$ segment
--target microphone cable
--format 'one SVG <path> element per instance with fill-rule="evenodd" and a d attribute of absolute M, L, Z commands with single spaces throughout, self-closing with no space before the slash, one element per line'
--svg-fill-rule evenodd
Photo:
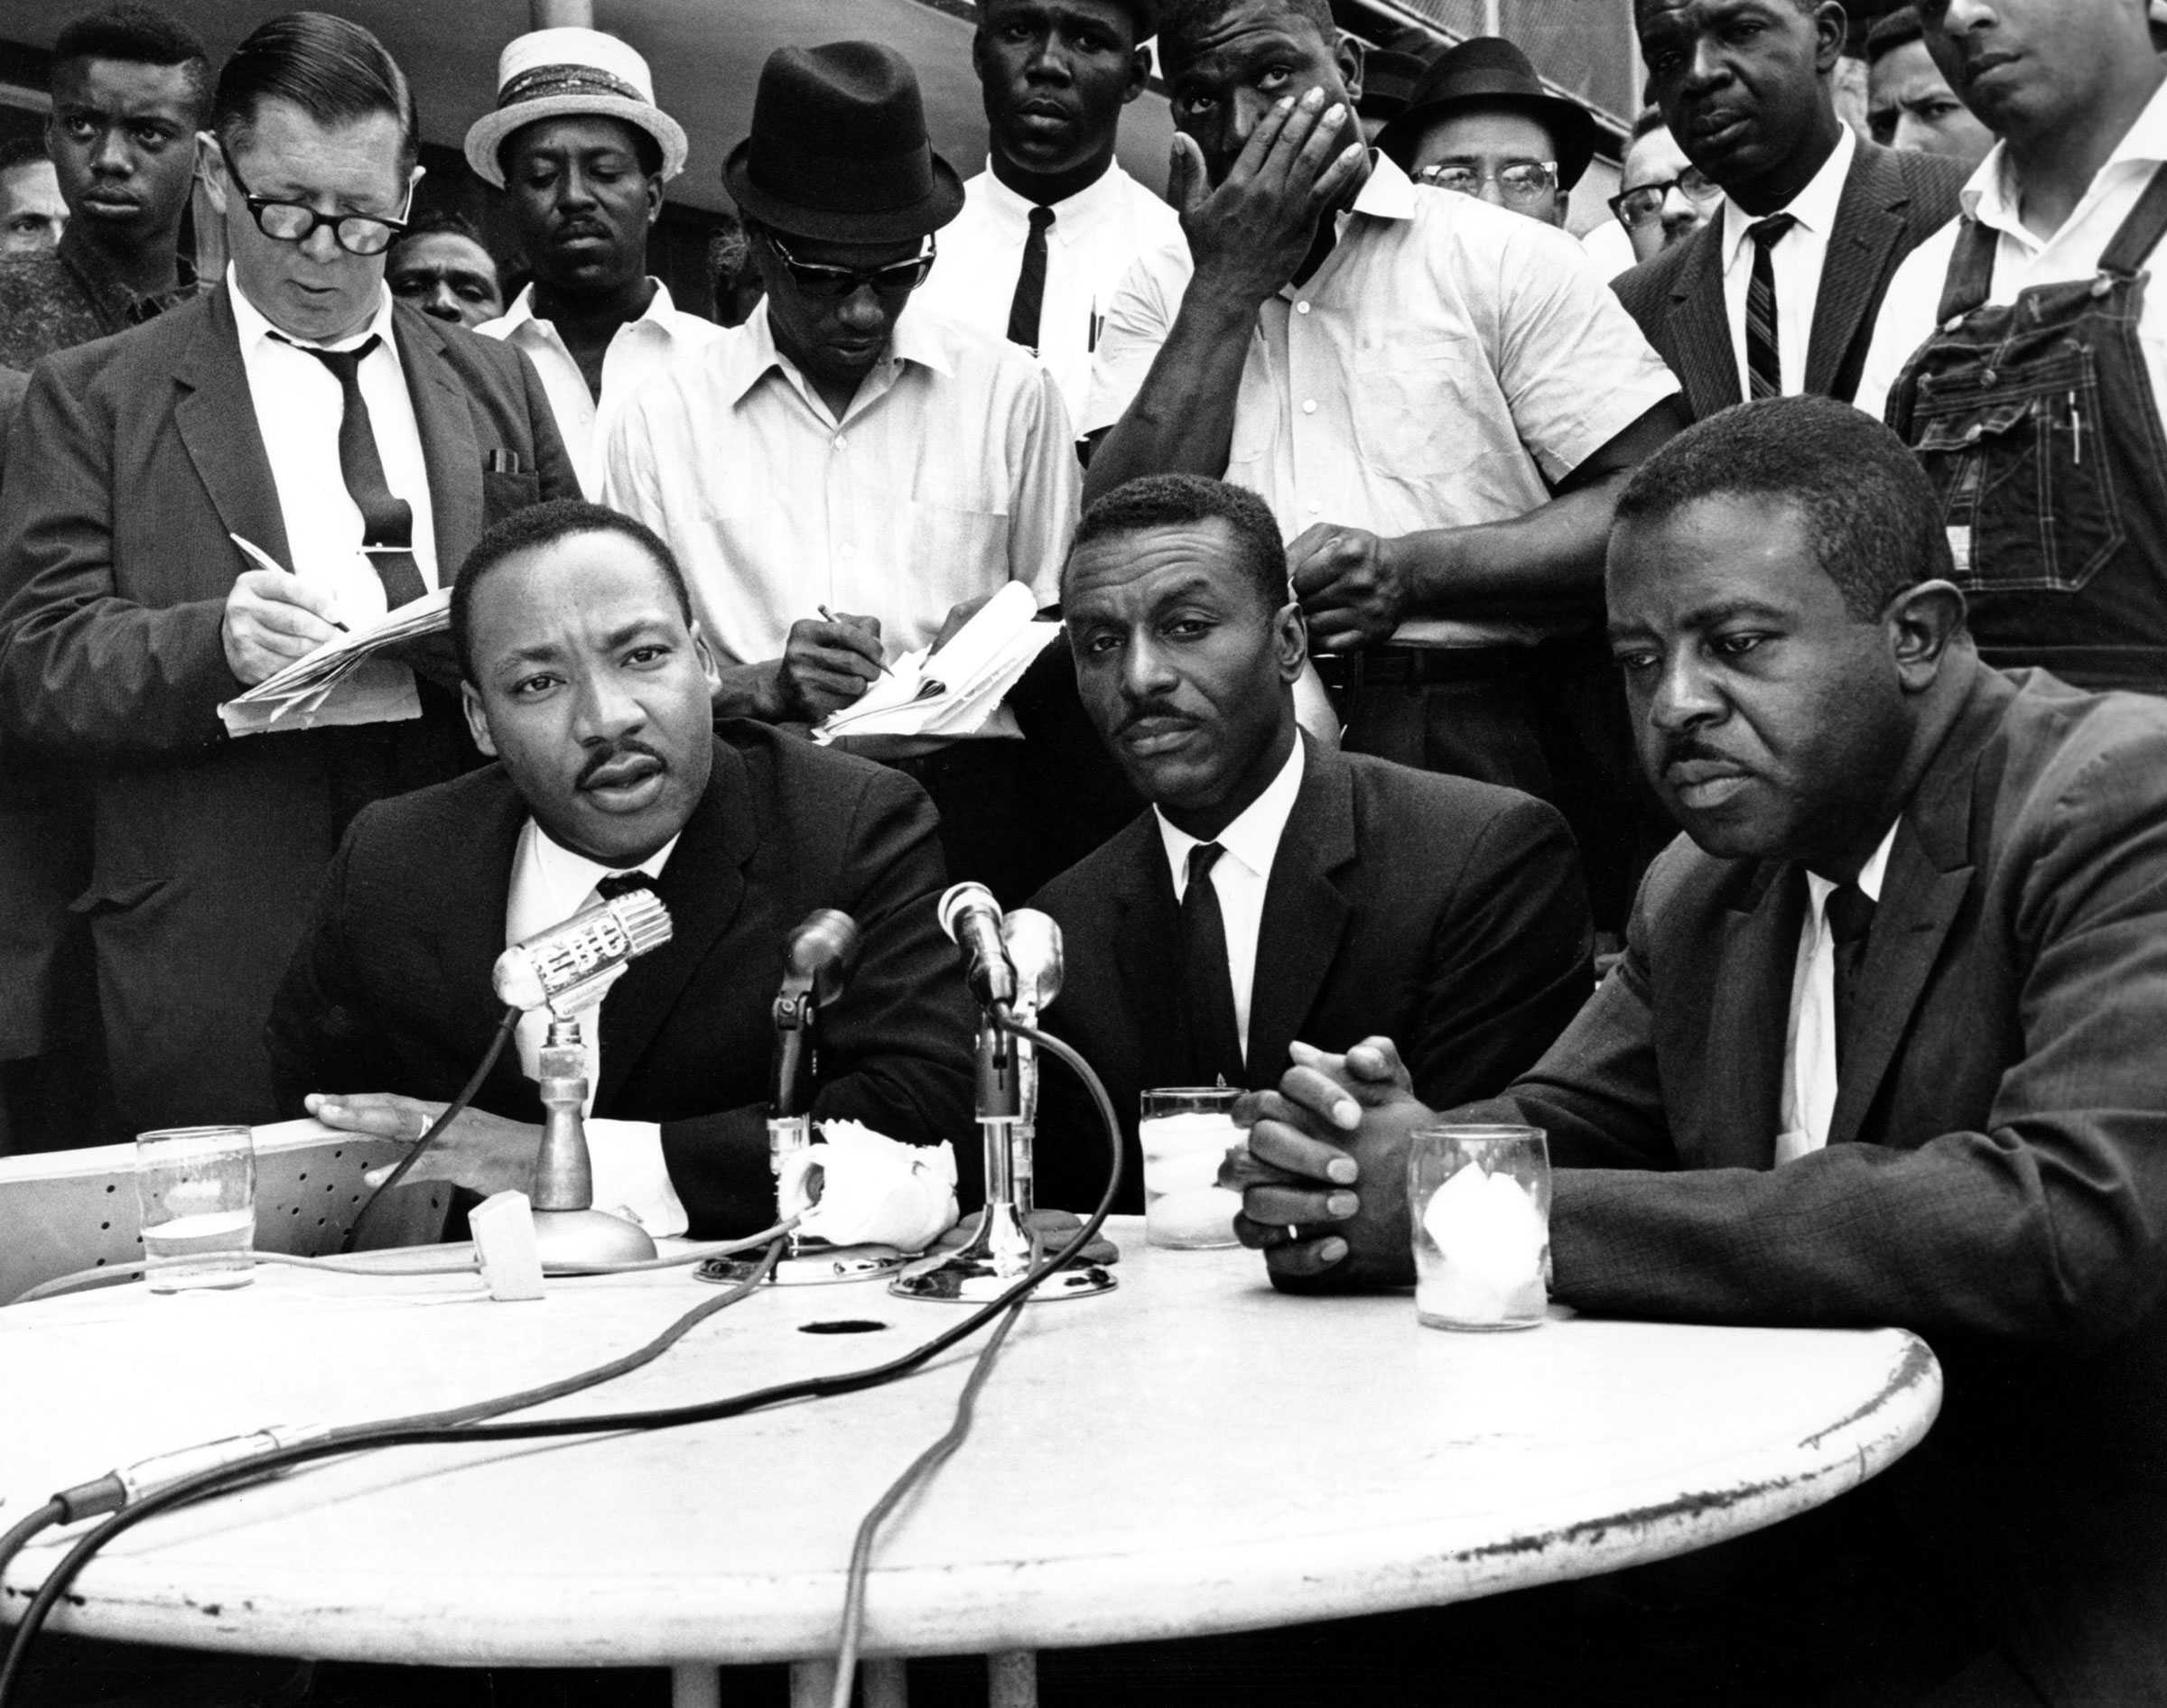
<path fill-rule="evenodd" d="M 447 1426 L 441 1414 L 348 1427 L 310 1439 L 284 1442 L 237 1463 L 218 1463 L 156 1489 L 108 1515 L 81 1537 L 50 1572 L 24 1611 L 0 1669 L 0 1708 L 6 1708 L 24 1656 L 51 1612 L 97 1553 L 116 1536 L 164 1511 L 315 1459 L 398 1445 L 509 1442 L 645 1431 L 720 1421 L 789 1401 L 825 1398 L 870 1388 L 913 1373 L 1001 1314 L 1066 1264 L 1097 1236 L 1117 1195 L 1122 1174 L 1119 1119 L 1095 1072 L 1068 1045 L 996 1008 L 995 1018 L 1005 1029 L 1036 1043 L 1082 1076 L 1109 1137 L 1111 1159 L 1107 1186 L 1092 1215 L 1051 1257 L 1038 1262 L 984 1305 L 926 1341 L 882 1363 L 826 1376 L 801 1378 L 718 1399 L 677 1406 L 508 1423 L 471 1422 Z M 781 1252 L 778 1240 L 762 1267 L 702 1309 L 697 1308 L 665 1332 L 672 1341 L 707 1313 L 735 1302 L 757 1287 Z M 541 1402 L 537 1397 L 516 1397 L 462 1409 L 458 1416 L 482 1416 Z"/>
<path fill-rule="evenodd" d="M 522 1010 L 507 1004 L 488 1046 L 477 1068 L 455 1098 L 428 1127 L 414 1146 L 364 1203 L 340 1242 L 339 1255 L 350 1254 L 372 1210 L 384 1196 L 404 1180 L 411 1169 L 456 1119 L 464 1112 L 496 1064 L 517 1026 Z"/>

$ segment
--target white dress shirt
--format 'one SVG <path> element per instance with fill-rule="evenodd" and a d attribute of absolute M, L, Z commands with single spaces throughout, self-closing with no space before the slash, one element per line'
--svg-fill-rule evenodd
<path fill-rule="evenodd" d="M 1378 155 L 1350 211 L 1338 214 L 1338 243 L 1306 283 L 1284 287 L 1260 307 L 1240 383 L 1225 479 L 1262 495 L 1288 540 L 1318 522 L 1340 523 L 1386 536 L 1518 518 L 1549 500 L 1553 484 L 1679 387 L 1579 243 L 1557 228 L 1457 193 L 1414 184 L 1391 160 Z M 1134 399 L 1173 324 L 1194 267 L 1180 236 L 1131 268 L 1109 312 L 1083 427 L 1087 433 L 1116 423 Z M 1400 624 L 1394 639 L 1423 645 L 1481 645 L 1541 639 L 1543 626 L 1416 616 Z"/>
<path fill-rule="evenodd" d="M 659 280 L 649 279 L 655 292 L 644 315 L 618 328 L 603 356 L 601 395 L 598 401 L 553 322 L 534 316 L 532 284 L 521 292 L 506 314 L 475 329 L 480 335 L 507 341 L 525 352 L 536 368 L 557 425 L 575 467 L 583 496 L 599 498 L 603 487 L 603 465 L 609 434 L 628 399 L 644 384 L 713 341 L 724 330 L 711 321 L 675 309 L 669 292 Z"/>
<path fill-rule="evenodd" d="M 1781 394 L 1794 395 L 1803 392 L 1811 330 L 1830 238 L 1845 183 L 1858 145 L 1849 125 L 1839 125 L 1838 142 L 1818 172 L 1781 211 L 1796 221 L 1770 249 L 1775 299 Z M 1755 247 L 1747 234 L 1750 227 L 1767 216 L 1748 213 L 1725 196 L 1721 211 L 1725 298 L 1743 397 L 1748 395 L 1746 345 L 1746 303 Z"/>
<path fill-rule="evenodd" d="M 1093 353 L 1108 308 L 1128 268 L 1143 253 L 1180 238 L 1176 211 L 1113 162 L 1094 183 L 1050 207 L 1056 219 L 1047 230 L 1046 268 L 1037 355 L 1056 378 L 1072 421 L 1081 419 L 1088 401 Z M 962 213 L 938 234 L 938 259 L 913 304 L 1004 339 L 1034 205 L 995 176 L 990 161 L 986 171 L 966 182 Z"/>
<path fill-rule="evenodd" d="M 1776 1161 L 1780 1165 L 1826 1146 L 1838 1088 L 1834 974 L 1835 943 L 1825 905 L 1837 884 L 1808 870 L 1809 903 L 1796 958 L 1784 1060 L 1781 1113 L 1784 1129 L 1777 1139 Z M 1855 885 L 1871 900 L 1878 904 L 1897 827 L 1893 824 L 1860 872 Z"/>
<path fill-rule="evenodd" d="M 1304 744 L 1297 737 L 1287 763 L 1257 798 L 1214 839 L 1223 850 L 1208 872 L 1222 912 L 1238 1035 L 1245 1059 L 1248 1052 L 1250 1016 L 1262 912 L 1273 859 L 1299 790 L 1305 765 Z M 1178 830 L 1155 807 L 1177 906 L 1186 893 L 1188 853 L 1203 840 Z"/>
<path fill-rule="evenodd" d="M 321 362 L 280 331 L 248 301 L 229 265 L 226 282 L 254 411 L 277 492 L 294 574 L 335 599 L 339 618 L 349 629 L 384 616 L 387 606 L 382 582 L 362 549 L 364 521 L 346 486 L 337 445 L 344 400 L 339 381 Z M 331 350 L 351 350 L 373 334 L 378 345 L 360 364 L 358 380 L 388 486 L 413 511 L 412 553 L 425 589 L 438 585 L 432 506 L 419 431 L 394 335 L 393 297 L 386 290 L 371 323 L 359 333 L 320 346 Z"/>
<path fill-rule="evenodd" d="M 609 438 L 604 501 L 654 527 L 680 558 L 704 633 L 726 664 L 778 659 L 792 625 L 818 608 L 878 617 L 886 659 L 930 645 L 953 606 L 1020 580 L 1050 604 L 1076 515 L 1081 476 L 1067 418 L 1052 378 L 1019 348 L 910 306 L 896 321 L 888 351 L 864 379 L 840 421 L 774 343 L 766 305 L 630 399 Z M 1015 734 L 1003 709 L 981 734 Z"/>
<path fill-rule="evenodd" d="M 588 1119 L 584 1124 L 591 1159 L 594 1207 L 633 1217 L 654 1237 L 682 1234 L 690 1224 L 668 1175 L 656 1122 Z M 522 830 L 514 861 L 504 932 L 507 947 L 551 927 L 597 902 L 596 885 L 620 869 L 598 864 L 558 845 L 530 819 Z M 516 1035 L 521 1070 L 530 1079 L 538 1079 L 538 1058 L 552 1017 L 544 1008 L 523 1014 Z M 590 1111 L 600 1079 L 600 1005 L 581 1017 L 587 1058 Z M 675 837 L 635 869 L 658 877 L 675 845 Z"/>
<path fill-rule="evenodd" d="M 2067 218 L 2049 237 L 2035 237 L 2022 222 L 2022 187 L 2014 183 L 2004 144 L 1995 144 L 1960 193 L 1963 210 L 1999 235 L 1987 302 L 2005 305 L 2028 287 L 2090 278 L 2097 272 L 2099 258 L 2157 169 L 2167 161 L 2167 84 L 2162 84 L 2117 144 Z M 1959 225 L 1953 219 L 1907 256 L 1893 277 L 1878 316 L 1856 399 L 1859 407 L 1884 419 L 1888 396 L 1908 359 L 1937 328 L 1938 311 Z M 2143 293 L 2136 333 L 2156 405 L 2167 413 L 2167 293 L 2156 277 Z"/>

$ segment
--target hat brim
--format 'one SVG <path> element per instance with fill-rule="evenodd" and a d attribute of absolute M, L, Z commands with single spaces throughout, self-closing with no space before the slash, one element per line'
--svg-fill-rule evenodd
<path fill-rule="evenodd" d="M 1597 123 L 1586 108 L 1561 97 L 1507 92 L 1473 92 L 1408 108 L 1392 118 L 1379 134 L 1376 146 L 1406 169 L 1421 132 L 1445 115 L 1471 107 L 1518 107 L 1532 113 L 1552 132 L 1557 144 L 1559 189 L 1569 191 L 1585 173 L 1593 158 L 1599 137 Z"/>
<path fill-rule="evenodd" d="M 620 97 L 590 93 L 567 93 L 519 102 L 483 116 L 469 129 L 464 141 L 464 155 L 471 171 L 500 190 L 507 186 L 499 156 L 504 144 L 513 133 L 532 124 L 554 117 L 594 116 L 619 119 L 643 131 L 656 141 L 663 156 L 661 177 L 666 181 L 682 172 L 690 149 L 684 131 L 674 119 L 656 107 Z"/>
<path fill-rule="evenodd" d="M 840 211 L 806 206 L 767 193 L 752 181 L 748 166 L 752 139 L 747 138 L 733 148 L 721 171 L 724 185 L 744 215 L 783 233 L 819 241 L 870 244 L 904 241 L 933 233 L 953 220 L 963 206 L 963 188 L 959 175 L 937 152 L 931 155 L 934 185 L 928 195 L 907 206 L 875 211 Z"/>

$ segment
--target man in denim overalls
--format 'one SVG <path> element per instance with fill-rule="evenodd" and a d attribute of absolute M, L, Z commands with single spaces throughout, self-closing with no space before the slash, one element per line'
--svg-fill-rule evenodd
<path fill-rule="evenodd" d="M 2167 692 L 2167 445 L 2158 401 L 2167 376 L 2167 308 L 2147 281 L 2152 255 L 2167 227 L 2167 100 L 2142 0 L 1931 0 L 1922 10 L 1930 48 L 1961 98 L 2003 138 L 1964 190 L 1966 217 L 1915 251 L 1891 283 L 1857 401 L 1883 416 L 1918 453 L 1938 489 L 1982 654 L 1999 666 L 2041 665 L 2080 686 Z"/>

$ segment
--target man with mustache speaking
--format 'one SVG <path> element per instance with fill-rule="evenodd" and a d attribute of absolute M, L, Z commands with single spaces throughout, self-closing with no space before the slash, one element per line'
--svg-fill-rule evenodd
<path fill-rule="evenodd" d="M 2042 672 L 1997 673 L 1975 650 L 1928 480 L 1896 436 L 1846 404 L 1798 397 L 1750 404 L 1697 425 L 1645 463 L 1621 499 L 1606 570 L 1609 625 L 1646 770 L 1686 834 L 1657 861 L 1640 893 L 1624 959 L 1546 1056 L 1498 1099 L 1454 1114 L 1544 1128 L 1558 1168 L 1549 1233 L 1557 1296 L 1582 1312 L 1686 1322 L 1827 1328 L 1896 1324 L 1926 1337 L 1945 1370 L 1945 1404 L 1932 1434 L 1896 1469 L 1817 1514 L 1704 1558 L 1698 1651 L 1757 1630 L 1771 1653 L 1725 1700 L 1902 1702 L 2099 1703 L 2154 1700 L 2167 1671 L 2167 1480 L 2160 1447 L 2167 1368 L 2167 709 L 2148 695 L 2082 693 Z M 1246 1188 L 1243 1234 L 1288 1287 L 1404 1283 L 1411 1277 L 1404 1151 L 1423 1109 L 1385 1039 L 1330 1057 L 1301 1050 L 1229 1170 Z"/>
<path fill-rule="evenodd" d="M 1829 77 L 1845 43 L 1846 14 L 1835 0 L 1635 0 L 1635 21 L 1651 96 L 1686 156 L 1725 194 L 1721 209 L 1696 236 L 1613 281 L 1619 298 L 1679 380 L 1695 420 L 1750 398 L 1809 392 L 1850 401 L 1855 395 L 1883 296 L 1903 257 L 1954 214 L 1965 169 L 1949 159 L 1884 149 L 1855 137 L 1836 115 Z"/>
<path fill-rule="evenodd" d="M 641 524 L 597 506 L 565 500 L 534 507 L 490 531 L 468 559 L 454 589 L 452 622 L 470 729 L 498 765 L 363 811 L 342 842 L 265 1034 L 283 1105 L 340 1128 L 414 1140 L 483 1058 L 498 1017 L 490 970 L 502 950 L 629 886 L 650 887 L 671 912 L 671 941 L 630 965 L 588 1026 L 595 1203 L 631 1211 L 654 1234 L 737 1235 L 768 1225 L 776 1213 L 765 1122 L 774 1004 L 788 933 L 815 907 L 843 909 L 862 933 L 862 954 L 845 990 L 823 1011 L 816 1119 L 852 1119 L 906 1143 L 935 1143 L 969 1130 L 973 1014 L 933 903 L 945 881 L 932 807 L 917 786 L 891 771 L 749 722 L 711 722 L 715 664 L 673 554 Z M 448 1179 L 483 1193 L 529 1186 L 542 1132 L 535 1074 L 546 1016 L 530 1014 L 472 1103 L 408 1177 Z"/>

